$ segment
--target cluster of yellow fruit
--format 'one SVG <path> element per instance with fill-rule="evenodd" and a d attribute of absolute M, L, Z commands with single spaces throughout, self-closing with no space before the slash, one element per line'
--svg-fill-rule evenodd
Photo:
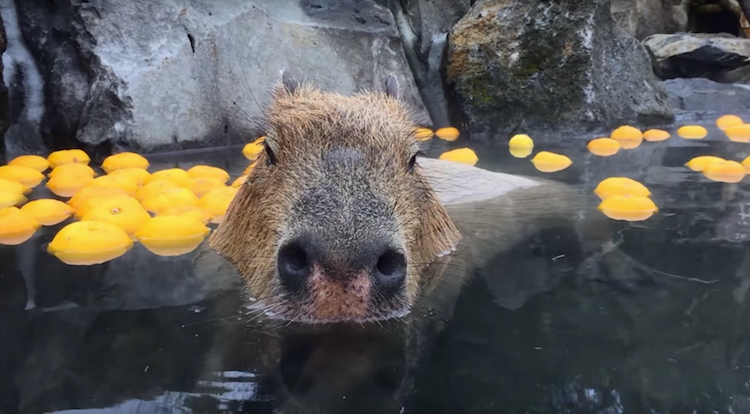
<path fill-rule="evenodd" d="M 90 165 L 90 157 L 80 149 L 54 151 L 46 158 L 36 155 L 19 156 L 0 168 L 0 244 L 15 245 L 25 242 L 42 226 L 54 226 L 73 216 L 79 220 L 63 227 L 54 237 L 46 250 L 65 263 L 73 265 L 91 265 L 105 262 L 121 256 L 132 248 L 134 242 L 139 242 L 156 255 L 171 256 L 186 254 L 196 249 L 210 232 L 209 223 L 219 223 L 246 177 L 240 177 L 228 186 L 229 174 L 221 168 L 204 165 L 197 165 L 187 170 L 176 168 L 165 169 L 149 173 L 149 161 L 137 153 L 125 152 L 106 157 L 100 168 L 106 173 L 100 177 Z M 51 198 L 28 201 L 26 196 L 45 179 L 43 172 L 52 167 L 45 186 L 59 198 L 70 198 L 66 202 Z"/>
<path fill-rule="evenodd" d="M 651 193 L 649 189 L 642 184 L 636 181 L 626 177 L 610 177 L 600 182 L 593 192 L 602 200 L 597 209 L 610 218 L 615 220 L 634 221 L 642 221 L 648 219 L 654 214 L 658 212 L 658 208 L 650 198 Z"/>
<path fill-rule="evenodd" d="M 573 164 L 572 160 L 567 156 L 547 151 L 540 151 L 530 160 L 535 168 L 541 172 L 549 173 L 556 172 L 566 169 Z M 525 158 L 532 154 L 534 147 L 534 142 L 527 134 L 517 134 L 512 137 L 509 142 L 509 150 L 512 156 L 519 158 Z"/>
<path fill-rule="evenodd" d="M 731 160 L 727 160 L 719 157 L 711 156 L 699 156 L 688 161 L 685 165 L 693 171 L 700 172 L 707 178 L 713 181 L 729 183 L 736 183 L 741 181 L 746 175 L 750 173 L 750 157 L 748 157 L 741 162 Z"/>
<path fill-rule="evenodd" d="M 658 129 L 652 129 L 642 132 L 636 128 L 626 125 L 614 130 L 610 137 L 598 138 L 589 142 L 587 147 L 592 154 L 605 157 L 614 155 L 621 149 L 627 150 L 639 147 L 643 141 L 656 142 L 666 140 L 670 138 L 669 132 Z M 718 118 L 715 123 L 718 128 L 723 131 L 729 140 L 735 142 L 750 143 L 750 124 L 745 124 L 741 118 L 735 115 L 725 115 Z M 687 125 L 679 127 L 676 134 L 685 139 L 695 140 L 705 138 L 708 134 L 707 128 L 699 125 Z"/>
<path fill-rule="evenodd" d="M 415 136 L 416 140 L 420 142 L 426 141 L 430 139 L 434 136 L 446 141 L 453 142 L 459 137 L 460 133 L 455 127 L 446 127 L 440 128 L 433 132 L 431 129 L 422 127 L 416 129 Z M 475 152 L 469 148 L 464 147 L 444 152 L 439 157 L 439 159 L 471 165 L 476 165 L 478 158 Z"/>
<path fill-rule="evenodd" d="M 620 189 L 620 193 L 614 194 L 610 191 L 611 197 L 603 198 L 598 209 L 611 218 L 619 220 L 645 220 L 659 211 L 649 197 L 651 193 L 641 184 L 623 177 L 612 177 L 602 182 L 595 192 L 600 193 L 602 188 L 609 188 L 613 185 Z M 670 132 L 658 129 L 652 129 L 642 132 L 637 128 L 626 125 L 613 130 L 610 137 L 597 138 L 588 142 L 587 147 L 591 153 L 598 156 L 607 157 L 617 154 L 621 149 L 626 150 L 638 148 L 643 141 L 656 142 L 670 139 Z M 750 156 L 741 162 L 724 159 L 712 156 L 700 156 L 690 161 L 685 165 L 694 171 L 702 172 L 704 176 L 714 181 L 732 183 L 740 182 L 750 171 Z M 746 124 L 741 118 L 735 115 L 724 115 L 716 120 L 716 125 L 733 142 L 750 143 L 750 124 Z M 531 161 L 539 171 L 547 173 L 560 171 L 572 165 L 572 161 L 567 156 L 541 150 Z M 510 153 L 517 158 L 525 158 L 533 152 L 534 143 L 528 135 L 518 134 L 511 138 L 509 145 Z M 707 128 L 697 125 L 684 125 L 677 130 L 677 134 L 684 139 L 704 139 L 708 134 Z"/>

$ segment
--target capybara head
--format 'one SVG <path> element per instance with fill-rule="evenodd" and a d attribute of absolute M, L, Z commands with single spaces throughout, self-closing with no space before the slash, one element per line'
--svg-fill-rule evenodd
<path fill-rule="evenodd" d="M 236 265 L 250 293 L 269 315 L 288 320 L 311 323 L 388 319 L 408 313 L 419 292 L 422 270 L 435 258 L 456 248 L 460 236 L 422 172 L 417 159 L 418 147 L 412 113 L 401 99 L 397 79 L 391 75 L 386 79 L 384 91 L 366 91 L 349 97 L 321 91 L 284 73 L 264 114 L 265 150 L 229 207 L 223 222 L 211 238 L 211 245 Z"/>

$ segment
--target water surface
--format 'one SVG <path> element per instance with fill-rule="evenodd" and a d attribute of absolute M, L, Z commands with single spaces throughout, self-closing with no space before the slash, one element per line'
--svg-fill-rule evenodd
<path fill-rule="evenodd" d="M 312 329 L 294 326 L 260 326 L 250 319 L 238 288 L 229 277 L 198 281 L 188 261 L 153 256 L 138 245 L 124 257 L 93 267 L 67 267 L 43 250 L 62 225 L 40 230 L 31 240 L 18 247 L 0 246 L 0 413 L 232 413 L 319 412 L 435 413 L 750 413 L 750 321 L 746 296 L 750 283 L 750 202 L 747 179 L 739 184 L 714 183 L 682 166 L 695 155 L 714 155 L 740 161 L 750 154 L 750 145 L 729 142 L 713 127 L 709 139 L 693 142 L 676 137 L 604 158 L 589 155 L 581 138 L 536 148 L 567 154 L 575 163 L 567 170 L 552 174 L 538 173 L 527 159 L 514 159 L 504 147 L 476 148 L 480 168 L 555 179 L 589 192 L 604 178 L 616 175 L 634 178 L 648 186 L 661 212 L 644 223 L 611 223 L 609 242 L 596 256 L 583 254 L 581 235 L 574 230 L 583 223 L 542 231 L 500 255 L 462 290 L 451 309 L 415 332 L 399 321 L 353 329 Z M 247 164 L 237 148 L 151 157 L 152 169 L 208 164 L 227 169 L 234 179 Z M 448 148 L 443 144 L 427 152 L 433 156 Z M 50 196 L 35 189 L 34 198 Z"/>

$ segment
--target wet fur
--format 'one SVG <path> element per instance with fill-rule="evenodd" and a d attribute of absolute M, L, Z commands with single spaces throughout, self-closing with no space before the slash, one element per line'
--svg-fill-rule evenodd
<path fill-rule="evenodd" d="M 408 311 L 420 290 L 422 270 L 436 258 L 455 249 L 461 237 L 418 164 L 409 172 L 409 161 L 419 150 L 414 135 L 416 126 L 409 108 L 399 99 L 400 93 L 395 76 L 386 79 L 384 91 L 367 91 L 349 97 L 320 91 L 310 85 L 297 82 L 284 72 L 281 84 L 275 88 L 272 101 L 265 114 L 267 152 L 263 153 L 229 208 L 223 223 L 210 239 L 210 245 L 220 254 L 236 265 L 251 295 L 265 302 L 269 311 L 284 318 L 306 322 L 324 322 L 346 319 L 366 320 L 393 317 Z M 407 261 L 407 277 L 401 293 L 396 300 L 388 302 L 376 299 L 365 312 L 354 303 L 344 303 L 345 294 L 352 291 L 335 286 L 325 293 L 341 304 L 339 312 L 324 312 L 308 298 L 291 295 L 280 287 L 276 264 L 277 252 L 282 243 L 302 231 L 330 234 L 332 244 L 340 245 L 339 256 L 365 244 L 375 235 L 389 238 L 405 249 Z M 328 198 L 337 202 L 325 203 Z"/>

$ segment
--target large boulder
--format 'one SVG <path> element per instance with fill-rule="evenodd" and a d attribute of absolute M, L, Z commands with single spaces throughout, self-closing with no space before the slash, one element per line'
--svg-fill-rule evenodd
<path fill-rule="evenodd" d="M 46 104 L 42 130 L 47 142 L 56 145 L 73 142 L 106 147 L 110 145 L 142 151 L 228 144 L 246 141 L 259 133 L 251 119 L 262 116 L 260 107 L 268 100 L 271 87 L 278 81 L 280 69 L 286 68 L 328 89 L 347 94 L 363 88 L 381 87 L 387 73 L 396 73 L 406 91 L 404 96 L 424 114 L 424 108 L 405 59 L 398 31 L 389 9 L 368 0 L 313 0 L 243 1 L 179 0 L 151 1 L 17 1 L 26 43 L 39 65 L 45 81 Z"/>
<path fill-rule="evenodd" d="M 698 34 L 678 33 L 669 35 L 661 34 L 653 35 L 645 39 L 643 43 L 651 52 L 655 70 L 660 77 L 664 79 L 701 77 L 719 81 L 736 69 L 750 66 L 750 39 L 739 38 L 725 34 Z"/>
<path fill-rule="evenodd" d="M 688 20 L 687 13 L 680 0 L 611 0 L 611 12 L 618 24 L 631 35 L 641 40 L 648 36 L 658 33 L 672 33 L 685 30 Z"/>
<path fill-rule="evenodd" d="M 645 126 L 669 123 L 674 119 L 665 91 L 658 85 L 645 50 L 638 42 L 617 26 L 611 15 L 609 2 L 605 0 L 562 2 L 547 0 L 509 1 L 502 0 L 481 0 L 476 2 L 471 11 L 456 24 L 450 35 L 446 74 L 448 82 L 453 85 L 458 104 L 469 126 L 472 139 L 485 140 L 505 139 L 513 133 L 521 131 L 531 133 L 542 138 L 569 134 L 573 135 L 629 123 Z"/>

